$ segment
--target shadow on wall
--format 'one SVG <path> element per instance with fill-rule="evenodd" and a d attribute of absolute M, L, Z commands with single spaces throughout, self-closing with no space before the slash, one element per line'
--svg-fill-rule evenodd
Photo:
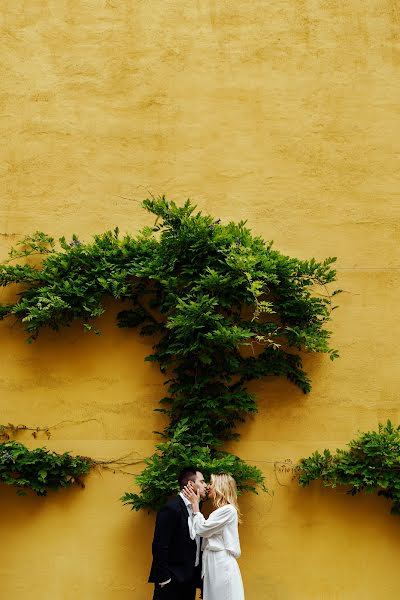
<path fill-rule="evenodd" d="M 77 439 L 157 439 L 152 431 L 165 429 L 166 419 L 158 412 L 154 412 L 160 399 L 165 395 L 163 383 L 166 377 L 161 374 L 157 365 L 144 360 L 151 352 L 154 339 L 141 336 L 135 329 L 119 329 L 115 323 L 116 312 L 121 309 L 121 303 L 110 303 L 109 310 L 96 324 L 102 332 L 98 337 L 93 333 L 84 333 L 82 324 L 77 322 L 71 327 L 60 332 L 44 330 L 31 345 L 26 343 L 26 334 L 20 325 L 8 321 L 0 322 L 0 341 L 7 345 L 7 353 L 3 361 L 3 374 L 0 378 L 0 392 L 7 400 L 7 405 L 0 422 L 43 427 L 69 422 L 58 430 L 58 436 Z M 51 439 L 58 437 L 54 429 L 51 433 Z"/>
<path fill-rule="evenodd" d="M 0 484 L 0 494 L 2 509 L 0 512 L 0 530 L 4 531 L 9 529 L 11 523 L 13 523 L 13 531 L 16 532 L 21 529 L 29 529 L 34 521 L 39 518 L 45 507 L 46 498 L 41 498 L 30 492 L 28 492 L 30 498 L 17 496 L 14 488 L 5 484 Z"/>
<path fill-rule="evenodd" d="M 70 327 L 59 332 L 48 329 L 41 331 L 36 341 L 31 344 L 26 343 L 27 335 L 20 323 L 13 323 L 10 319 L 0 322 L 0 335 L 7 343 L 10 357 L 15 359 L 16 364 L 23 372 L 25 376 L 40 385 L 44 375 L 47 388 L 55 388 L 61 383 L 60 378 L 64 377 L 66 382 L 74 382 L 74 377 L 80 373 L 93 377 L 105 365 L 109 365 L 110 361 L 127 369 L 126 356 L 131 354 L 133 359 L 129 366 L 132 378 L 143 380 L 148 375 L 147 371 L 151 370 L 151 377 L 157 379 L 158 367 L 143 360 L 151 352 L 155 339 L 138 335 L 137 329 L 123 329 L 116 327 L 116 313 L 125 308 L 127 303 L 105 302 L 106 314 L 93 323 L 100 330 L 100 335 L 84 332 L 82 322 L 77 321 Z M 112 344 L 112 352 L 110 355 L 110 344 Z M 160 375 L 161 383 L 165 379 Z M 59 372 L 59 376 L 51 376 Z"/>
<path fill-rule="evenodd" d="M 397 531 L 397 539 L 400 539 L 400 517 L 390 514 L 391 503 L 387 498 L 379 497 L 376 493 L 370 494 L 361 493 L 355 496 L 347 495 L 344 485 L 333 489 L 324 487 L 321 482 L 312 482 L 307 488 L 300 488 L 294 481 L 288 499 L 288 509 L 295 512 L 301 523 L 301 531 L 314 532 L 313 538 L 319 535 L 321 540 L 325 539 L 324 530 L 329 529 L 332 537 L 332 530 L 336 532 L 332 540 L 343 537 L 350 544 L 357 545 L 362 538 L 375 540 L 379 539 L 385 543 L 394 538 L 393 533 Z M 349 537 L 349 524 L 351 524 L 351 537 Z"/>
<path fill-rule="evenodd" d="M 143 588 L 150 598 L 150 587 L 147 581 L 151 564 L 151 547 L 155 521 L 155 512 L 148 513 L 141 511 L 137 513 L 129 513 L 129 518 L 119 522 L 110 530 L 104 538 L 103 558 L 105 571 L 104 575 L 106 579 L 111 579 L 116 573 L 120 573 L 121 580 L 119 585 L 136 591 Z M 131 559 L 135 556 L 140 555 L 139 565 Z M 125 506 L 124 511 L 130 510 Z"/>
<path fill-rule="evenodd" d="M 3 533 L 0 555 L 1 566 L 11 590 L 17 590 L 26 595 L 21 597 L 59 598 L 63 597 L 67 585 L 69 598 L 87 598 L 130 597 L 133 591 L 139 598 L 150 597 L 150 587 L 146 581 L 150 567 L 151 547 L 155 513 L 132 513 L 117 500 L 121 491 L 112 476 L 107 474 L 106 495 L 102 483 L 95 479 L 89 482 L 86 489 L 74 488 L 50 492 L 47 497 L 41 498 L 29 493 L 28 497 L 18 497 L 10 486 L 0 485 L 1 506 L 0 517 L 0 529 Z M 29 573 L 27 577 L 13 583 L 17 571 Z M 103 513 L 99 513 L 99 505 L 103 506 Z M 96 575 L 94 584 L 93 571 Z"/>

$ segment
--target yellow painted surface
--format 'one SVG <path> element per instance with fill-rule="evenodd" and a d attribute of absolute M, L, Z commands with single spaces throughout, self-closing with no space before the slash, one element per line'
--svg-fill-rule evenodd
<path fill-rule="evenodd" d="M 299 0 L 236 2 L 205 0 L 14 0 L 1 6 L 1 171 L 0 228 L 1 258 L 22 235 L 41 229 L 56 236 L 77 234 L 84 238 L 114 226 L 133 232 L 151 221 L 137 203 L 150 192 L 182 200 L 189 197 L 224 221 L 247 219 L 251 228 L 287 253 L 299 257 L 338 255 L 339 286 L 344 289 L 332 328 L 342 358 L 332 365 L 326 357 L 310 357 L 307 362 L 314 384 L 312 394 L 304 396 L 288 383 L 272 380 L 257 383 L 260 413 L 242 427 L 242 441 L 230 448 L 263 469 L 275 496 L 243 497 L 242 556 L 240 562 L 248 600 L 383 600 L 399 597 L 400 519 L 388 515 L 389 503 L 374 497 L 348 498 L 342 490 L 299 489 L 286 473 L 274 474 L 273 461 L 301 458 L 318 448 L 343 446 L 353 435 L 389 418 L 399 423 L 399 187 L 400 9 L 397 0 Z M 46 333 L 32 346 L 25 345 L 23 332 L 11 322 L 0 323 L 1 362 L 0 373 L 0 421 L 38 426 L 59 424 L 48 441 L 20 434 L 20 441 L 110 459 L 132 452 L 139 458 L 151 455 L 163 417 L 152 411 L 161 395 L 163 379 L 155 366 L 142 361 L 150 349 L 149 341 L 112 325 L 116 305 L 101 323 L 102 337 L 83 335 L 78 325 L 60 334 Z M 150 600 L 151 588 L 147 583 L 154 515 L 130 513 L 117 499 L 132 486 L 132 476 L 98 471 L 88 476 L 86 488 L 51 494 L 45 499 L 16 497 L 12 489 L 0 489 L 0 597 L 9 600 Z M 9 292 L 0 289 L 2 302 Z"/>

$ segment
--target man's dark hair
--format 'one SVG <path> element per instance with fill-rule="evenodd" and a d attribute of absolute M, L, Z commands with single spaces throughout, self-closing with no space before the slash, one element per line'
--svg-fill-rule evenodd
<path fill-rule="evenodd" d="M 188 484 L 188 480 L 194 482 L 196 478 L 196 474 L 199 470 L 197 467 L 189 466 L 181 470 L 181 471 L 178 476 L 178 482 L 181 490 Z"/>

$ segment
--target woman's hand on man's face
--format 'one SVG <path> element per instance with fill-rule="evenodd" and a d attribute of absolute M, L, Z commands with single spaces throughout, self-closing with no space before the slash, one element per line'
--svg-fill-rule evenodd
<path fill-rule="evenodd" d="M 184 486 L 183 491 L 184 496 L 192 503 L 190 504 L 198 504 L 200 500 L 200 497 L 199 490 L 195 490 L 191 481 L 189 481 L 187 486 Z"/>

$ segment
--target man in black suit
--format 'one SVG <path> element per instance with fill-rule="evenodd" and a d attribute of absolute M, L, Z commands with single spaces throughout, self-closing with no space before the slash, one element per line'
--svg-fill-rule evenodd
<path fill-rule="evenodd" d="M 200 539 L 192 540 L 189 533 L 188 518 L 192 518 L 192 507 L 181 491 L 178 496 L 170 501 L 161 508 L 157 515 L 153 542 L 152 547 L 153 559 L 149 581 L 155 584 L 153 600 L 195 600 L 196 588 L 200 586 Z M 195 467 L 188 467 L 182 470 L 178 478 L 180 490 L 191 481 L 195 490 L 199 490 L 200 496 L 205 498 L 206 492 L 206 484 L 202 473 Z"/>

